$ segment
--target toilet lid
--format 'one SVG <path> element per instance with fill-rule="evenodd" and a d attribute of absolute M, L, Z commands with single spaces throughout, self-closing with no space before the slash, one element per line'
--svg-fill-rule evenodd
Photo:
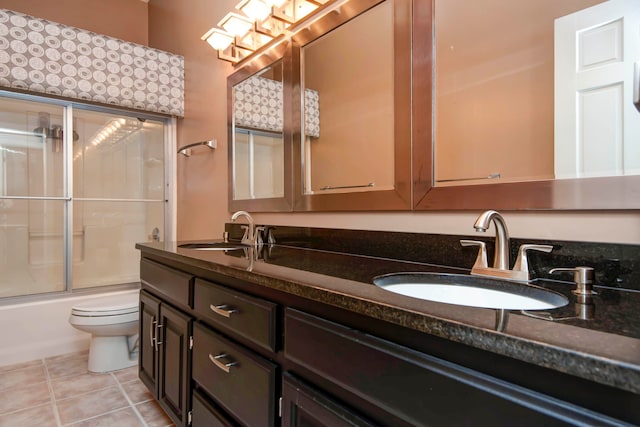
<path fill-rule="evenodd" d="M 138 294 L 124 294 L 122 295 L 118 295 L 98 298 L 80 303 L 72 307 L 72 314 L 80 316 L 108 316 L 133 313 L 138 312 L 139 304 Z"/>

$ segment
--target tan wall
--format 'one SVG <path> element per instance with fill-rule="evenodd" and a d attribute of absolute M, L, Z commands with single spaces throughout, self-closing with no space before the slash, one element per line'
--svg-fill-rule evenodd
<path fill-rule="evenodd" d="M 149 7 L 149 40 L 151 46 L 184 55 L 186 66 L 186 118 L 179 121 L 179 145 L 205 138 L 217 137 L 219 146 L 213 154 L 200 154 L 187 158 L 178 158 L 178 239 L 221 237 L 224 223 L 230 218 L 227 205 L 226 76 L 233 70 L 232 66 L 216 59 L 216 54 L 199 37 L 236 5 L 236 0 L 192 0 L 186 5 L 174 0 L 151 0 Z M 506 212 L 505 216 L 512 236 L 521 237 L 590 241 L 640 243 L 640 212 L 592 212 L 574 213 L 570 212 L 530 213 Z M 380 230 L 464 234 L 473 234 L 472 225 L 478 212 L 448 212 L 428 213 L 424 212 L 372 213 L 319 213 L 255 214 L 256 221 L 271 224 Z"/>
<path fill-rule="evenodd" d="M 79 28 L 144 45 L 148 45 L 148 24 L 147 3 L 139 0 L 7 0 L 0 0 L 0 8 L 12 10 L 71 26 Z"/>
<path fill-rule="evenodd" d="M 237 2 L 226 0 L 192 0 L 188 1 L 164 0 L 152 0 L 149 4 L 149 46 L 185 56 L 185 118 L 178 120 L 178 147 L 201 140 L 217 139 L 218 148 L 212 152 L 207 149 L 195 149 L 192 157 L 177 156 L 177 234 L 179 239 L 218 238 L 222 236 L 224 222 L 229 220 L 227 185 L 227 135 L 226 78 L 233 70 L 232 64 L 217 59 L 217 53 L 199 38 L 220 20 L 226 13 L 234 8 Z"/>

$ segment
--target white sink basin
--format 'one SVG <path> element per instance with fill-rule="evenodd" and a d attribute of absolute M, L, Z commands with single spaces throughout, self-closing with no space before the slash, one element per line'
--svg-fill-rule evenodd
<path fill-rule="evenodd" d="M 474 276 L 450 274 L 426 273 L 395 273 L 374 278 L 374 284 L 382 289 L 399 294 L 430 301 L 474 307 L 511 310 L 545 310 L 557 308 L 568 304 L 568 299 L 559 293 L 536 286 Z"/>

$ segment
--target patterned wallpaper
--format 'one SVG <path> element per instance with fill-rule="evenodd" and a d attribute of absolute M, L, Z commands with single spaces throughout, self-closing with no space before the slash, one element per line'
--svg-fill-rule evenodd
<path fill-rule="evenodd" d="M 144 46 L 0 8 L 0 86 L 8 87 L 148 111 L 184 117 L 184 57 Z"/>
<path fill-rule="evenodd" d="M 277 132 L 282 132 L 283 126 L 283 87 L 281 82 L 257 76 L 253 76 L 245 80 L 234 87 L 234 118 L 236 126 Z M 307 136 L 319 137 L 320 133 L 319 100 L 319 92 L 309 89 L 305 89 L 305 132 Z"/>

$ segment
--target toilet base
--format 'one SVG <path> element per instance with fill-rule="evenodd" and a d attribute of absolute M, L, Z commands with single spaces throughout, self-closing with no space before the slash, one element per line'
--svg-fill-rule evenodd
<path fill-rule="evenodd" d="M 126 368 L 137 365 L 138 361 L 138 355 L 137 351 L 129 352 L 129 345 L 130 337 L 124 336 L 92 336 L 89 350 L 88 371 L 96 373 L 102 373 Z"/>

